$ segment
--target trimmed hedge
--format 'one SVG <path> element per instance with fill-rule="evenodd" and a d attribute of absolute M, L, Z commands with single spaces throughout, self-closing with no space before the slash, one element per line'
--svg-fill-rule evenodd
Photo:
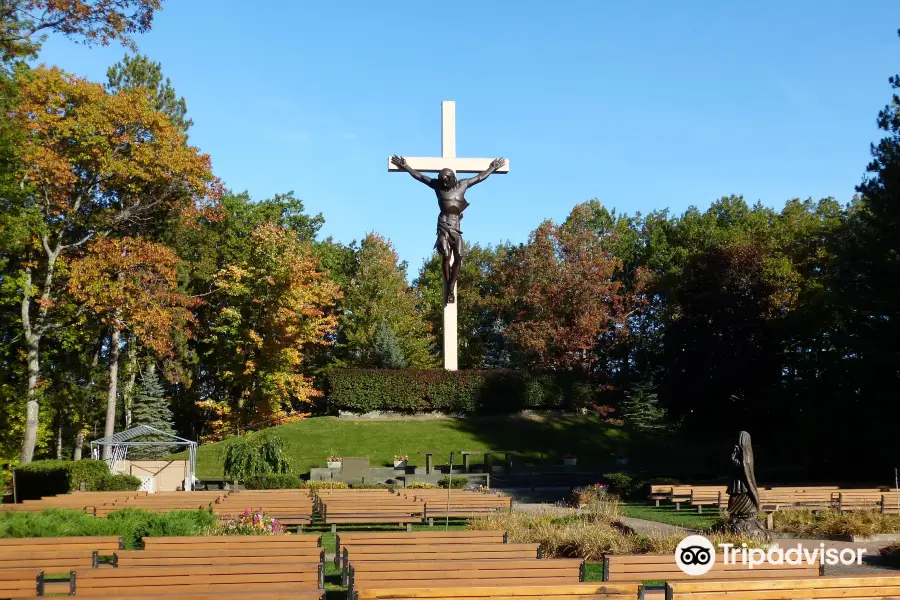
<path fill-rule="evenodd" d="M 584 376 L 574 373 L 539 373 L 510 370 L 478 371 L 355 369 L 334 369 L 327 376 L 330 409 L 363 413 L 373 411 L 389 411 L 405 413 L 415 413 L 436 411 L 459 414 L 506 414 L 528 409 L 578 409 L 589 405 L 592 400 L 591 386 Z"/>
<path fill-rule="evenodd" d="M 448 476 L 441 479 L 437 482 L 439 487 L 445 489 L 449 488 L 456 489 L 465 489 L 468 485 L 468 479 L 463 476 L 456 476 L 452 478 Z"/>
<path fill-rule="evenodd" d="M 290 489 L 297 489 L 301 487 L 301 480 L 298 475 L 290 474 L 267 474 L 248 478 L 245 482 L 246 489 L 251 490 Z"/>
<path fill-rule="evenodd" d="M 78 490 L 82 481 L 86 482 L 88 491 L 99 491 L 98 485 L 116 485 L 108 482 L 109 478 L 113 477 L 110 473 L 108 464 L 100 460 L 85 459 L 78 461 L 52 460 L 42 460 L 20 465 L 16 469 L 16 476 L 17 496 L 21 499 L 37 499 L 41 497 L 62 494 Z"/>
<path fill-rule="evenodd" d="M 91 491 L 137 491 L 140 487 L 142 482 L 138 477 L 128 474 L 107 474 L 106 476 L 99 479 Z"/>

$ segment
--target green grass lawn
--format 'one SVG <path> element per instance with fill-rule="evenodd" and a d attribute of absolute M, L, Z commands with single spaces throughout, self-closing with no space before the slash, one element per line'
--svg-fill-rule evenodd
<path fill-rule="evenodd" d="M 631 445 L 628 434 L 619 428 L 602 423 L 594 416 L 539 418 L 518 416 L 478 417 L 462 419 L 406 420 L 355 420 L 330 417 L 317 417 L 268 429 L 286 438 L 297 474 L 308 473 L 311 467 L 324 467 L 328 456 L 332 454 L 346 457 L 369 456 L 372 466 L 390 466 L 394 455 L 409 455 L 409 465 L 422 466 L 426 462 L 422 451 L 434 451 L 435 464 L 448 464 L 450 451 L 506 450 L 518 452 L 529 462 L 537 463 L 542 456 L 558 465 L 562 454 L 573 453 L 587 466 L 600 461 L 608 462 L 611 456 L 628 452 Z M 222 477 L 222 451 L 229 441 L 222 442 L 201 445 L 198 450 L 197 469 L 199 477 Z M 634 444 L 632 456 L 644 449 L 645 444 Z M 472 464 L 479 464 L 482 457 L 472 457 Z M 174 455 L 184 459 L 186 453 Z M 458 454 L 455 462 L 462 462 Z"/>
<path fill-rule="evenodd" d="M 704 530 L 709 528 L 720 518 L 714 508 L 705 508 L 703 514 L 698 514 L 696 508 L 692 509 L 683 505 L 681 512 L 675 510 L 675 505 L 663 504 L 658 507 L 648 504 L 624 504 L 623 509 L 624 514 L 629 517 L 664 523 L 692 529 Z"/>

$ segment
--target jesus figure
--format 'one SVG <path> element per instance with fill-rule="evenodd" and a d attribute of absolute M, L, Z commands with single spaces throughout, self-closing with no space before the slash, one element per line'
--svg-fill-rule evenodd
<path fill-rule="evenodd" d="M 460 224 L 465 209 L 469 204 L 464 197 L 467 189 L 485 180 L 493 173 L 504 166 L 506 159 L 500 158 L 493 160 L 488 168 L 473 177 L 459 180 L 452 169 L 444 168 L 439 173 L 437 179 L 433 179 L 410 167 L 404 157 L 394 156 L 390 159 L 393 164 L 409 173 L 412 177 L 434 190 L 437 198 L 440 211 L 437 226 L 437 239 L 435 246 L 442 258 L 442 267 L 445 290 L 445 303 L 455 303 L 454 291 L 461 263 L 462 235 Z"/>

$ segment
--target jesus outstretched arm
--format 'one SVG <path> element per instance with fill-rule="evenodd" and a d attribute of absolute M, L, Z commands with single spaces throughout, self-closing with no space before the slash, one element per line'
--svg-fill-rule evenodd
<path fill-rule="evenodd" d="M 461 181 L 467 188 L 478 184 L 486 179 L 498 169 L 502 168 L 507 161 L 503 158 L 497 158 L 491 162 L 490 166 L 485 170 L 479 173 L 473 177 L 461 180 Z"/>
<path fill-rule="evenodd" d="M 410 174 L 412 177 L 430 187 L 433 187 L 434 180 L 409 166 L 405 158 L 396 155 L 391 158 L 391 163 Z"/>

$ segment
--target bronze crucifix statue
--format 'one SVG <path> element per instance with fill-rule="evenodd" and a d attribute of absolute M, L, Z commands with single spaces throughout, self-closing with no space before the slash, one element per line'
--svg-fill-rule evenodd
<path fill-rule="evenodd" d="M 437 224 L 437 238 L 435 247 L 442 258 L 442 267 L 444 284 L 445 304 L 455 303 L 454 289 L 457 281 L 461 263 L 462 242 L 461 221 L 465 208 L 470 205 L 464 197 L 467 189 L 485 180 L 493 173 L 505 165 L 505 159 L 499 158 L 493 160 L 487 169 L 470 178 L 457 179 L 453 169 L 445 168 L 440 171 L 436 179 L 427 176 L 409 166 L 405 158 L 398 156 L 392 156 L 391 163 L 409 174 L 435 191 L 440 211 Z"/>

